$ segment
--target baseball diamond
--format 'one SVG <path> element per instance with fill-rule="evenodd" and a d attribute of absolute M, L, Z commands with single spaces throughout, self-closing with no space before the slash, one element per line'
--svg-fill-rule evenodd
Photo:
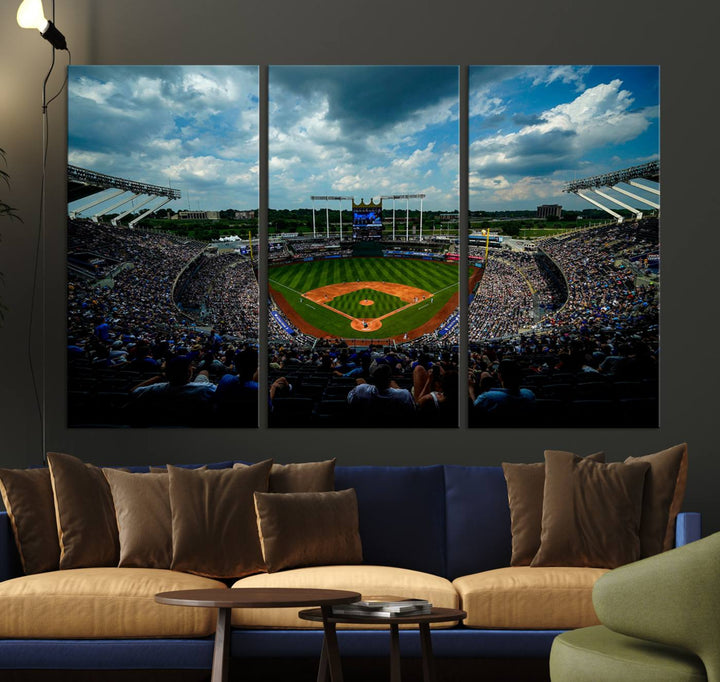
<path fill-rule="evenodd" d="M 366 282 L 367 286 L 348 293 L 341 293 L 330 298 L 329 302 L 317 299 L 313 297 L 314 292 L 306 292 L 306 298 L 328 306 L 341 312 L 348 314 L 352 317 L 357 318 L 366 316 L 379 317 L 405 306 L 407 302 L 396 295 L 385 293 L 380 290 L 374 290 L 371 283 Z M 329 285 L 334 288 L 339 285 Z"/>
<path fill-rule="evenodd" d="M 300 331 L 314 336 L 344 338 L 395 338 L 399 340 L 413 339 L 438 328 L 457 306 L 458 278 L 457 264 L 433 261 L 371 257 L 318 260 L 271 267 L 269 281 L 271 295 L 278 306 Z"/>

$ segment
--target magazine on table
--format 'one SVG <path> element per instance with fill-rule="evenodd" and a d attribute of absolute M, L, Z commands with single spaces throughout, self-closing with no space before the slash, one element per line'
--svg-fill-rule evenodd
<path fill-rule="evenodd" d="M 382 596 L 384 597 L 369 597 L 357 602 L 333 606 L 333 614 L 341 616 L 393 617 L 398 616 L 406 616 L 430 613 L 432 604 L 426 600 L 409 598 Z"/>

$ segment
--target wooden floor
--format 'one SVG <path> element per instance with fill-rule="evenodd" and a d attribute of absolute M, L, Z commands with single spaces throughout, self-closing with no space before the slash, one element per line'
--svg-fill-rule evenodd
<path fill-rule="evenodd" d="M 547 659 L 437 659 L 438 682 L 549 682 L 548 664 Z M 0 671 L 0 681 L 5 682 L 209 682 L 209 672 L 195 671 Z M 235 659 L 230 677 L 233 682 L 316 682 L 317 661 L 306 659 Z M 386 682 L 389 678 L 388 660 L 371 658 L 344 658 L 343 662 L 344 682 Z M 403 682 L 422 682 L 421 659 L 404 659 L 403 664 Z"/>

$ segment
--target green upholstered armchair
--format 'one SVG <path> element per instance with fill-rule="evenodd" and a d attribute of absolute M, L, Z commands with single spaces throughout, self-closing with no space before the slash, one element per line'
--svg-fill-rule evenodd
<path fill-rule="evenodd" d="M 706 538 L 614 570 L 599 579 L 593 590 L 593 603 L 601 625 L 565 632 L 554 640 L 550 657 L 551 682 L 720 682 L 720 532 Z"/>

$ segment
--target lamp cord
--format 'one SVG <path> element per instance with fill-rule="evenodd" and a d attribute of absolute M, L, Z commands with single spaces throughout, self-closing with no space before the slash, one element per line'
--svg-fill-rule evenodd
<path fill-rule="evenodd" d="M 30 305 L 27 352 L 34 396 L 41 429 L 41 456 L 43 464 L 47 464 L 46 453 L 46 364 L 45 349 L 47 324 L 46 319 L 45 281 L 42 282 L 41 314 L 42 350 L 41 382 L 42 392 L 38 387 L 37 374 L 32 354 L 32 331 L 35 318 L 35 306 L 38 284 L 38 275 L 40 270 L 45 273 L 46 267 L 46 181 L 49 144 L 49 130 L 48 107 L 63 91 L 67 83 L 67 72 L 60 90 L 51 98 L 47 100 L 47 86 L 55 65 L 56 50 L 53 46 L 51 65 L 42 83 L 42 165 L 40 193 L 39 220 L 34 253 L 33 280 Z M 55 17 L 55 4 L 53 0 L 52 10 L 53 22 Z M 68 49 L 68 67 L 72 62 L 70 51 Z"/>

